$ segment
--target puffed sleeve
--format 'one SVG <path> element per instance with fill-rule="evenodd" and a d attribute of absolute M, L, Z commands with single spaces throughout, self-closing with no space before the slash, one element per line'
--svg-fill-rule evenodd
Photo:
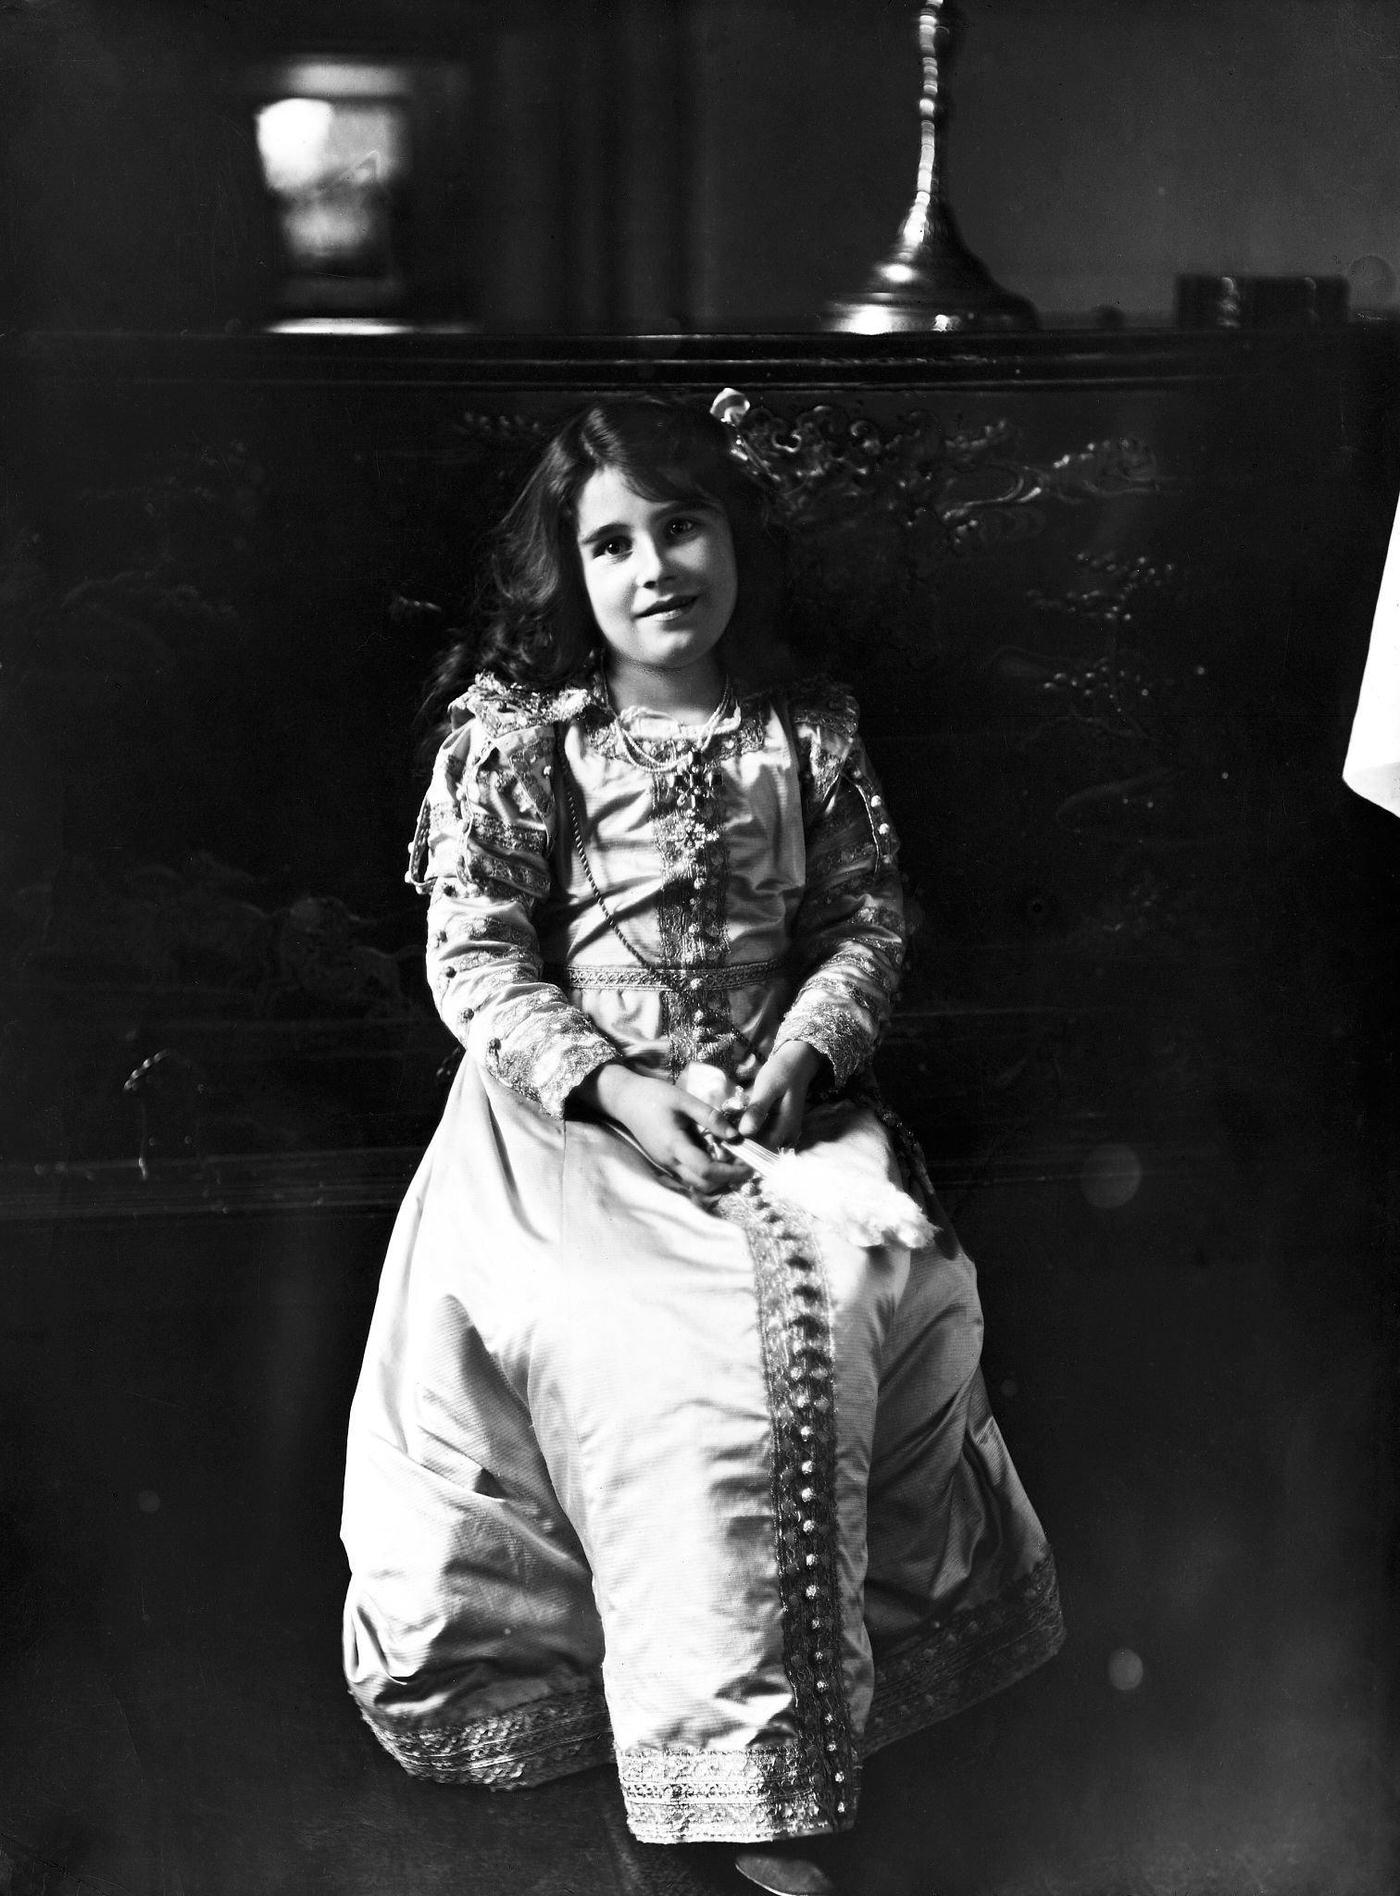
<path fill-rule="evenodd" d="M 884 798 L 857 731 L 858 711 L 851 694 L 827 681 L 816 681 L 791 696 L 790 713 L 801 781 L 807 854 L 806 886 L 794 928 L 794 965 L 799 984 L 774 1044 L 803 1040 L 826 1056 L 839 1087 L 871 1059 L 892 1010 L 903 963 L 906 937 L 901 886 L 896 863 L 897 843 Z"/>
<path fill-rule="evenodd" d="M 439 751 L 410 854 L 408 880 L 428 897 L 427 973 L 438 1012 L 472 1058 L 492 1076 L 555 1117 L 562 1117 L 569 1093 L 595 1069 L 618 1055 L 614 1046 L 544 976 L 533 918 L 550 886 L 549 856 L 555 827 L 552 723 L 527 721 L 510 727 L 470 694 L 453 707 L 455 727 Z"/>

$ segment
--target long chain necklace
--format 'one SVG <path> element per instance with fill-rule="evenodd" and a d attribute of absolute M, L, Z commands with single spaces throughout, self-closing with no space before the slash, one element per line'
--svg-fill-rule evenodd
<path fill-rule="evenodd" d="M 635 945 L 619 923 L 595 877 L 586 849 L 561 729 L 555 736 L 556 782 L 562 787 L 575 852 L 606 924 L 632 961 L 653 975 L 661 987 L 692 1010 L 697 1026 L 703 1022 L 707 1010 L 699 1003 L 705 984 L 702 975 L 681 976 L 655 962 Z M 731 1020 L 724 1023 L 724 1033 L 739 1042 L 756 1063 L 761 1063 L 762 1055 L 752 1039 Z"/>

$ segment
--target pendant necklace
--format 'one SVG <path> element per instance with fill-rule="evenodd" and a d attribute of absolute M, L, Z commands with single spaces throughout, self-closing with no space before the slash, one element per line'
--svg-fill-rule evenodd
<path fill-rule="evenodd" d="M 679 830 L 678 841 L 696 888 L 705 887 L 709 878 L 703 855 L 708 841 L 701 805 L 703 795 L 716 789 L 718 780 L 706 755 L 736 703 L 732 681 L 726 676 L 723 693 L 709 718 L 694 736 L 645 740 L 634 736 L 608 693 L 622 750 L 631 761 L 657 779 L 669 777 L 673 781 Z M 666 746 L 669 753 L 665 758 L 648 753 L 647 742 Z"/>

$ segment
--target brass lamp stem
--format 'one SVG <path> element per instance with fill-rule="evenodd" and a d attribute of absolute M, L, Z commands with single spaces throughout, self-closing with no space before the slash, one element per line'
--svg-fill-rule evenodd
<path fill-rule="evenodd" d="M 934 3 L 922 5 L 917 28 L 922 68 L 922 89 L 919 103 L 920 125 L 920 152 L 914 199 L 900 229 L 900 249 L 913 253 L 933 240 L 935 225 L 945 217 L 944 168 L 948 106 L 942 84 L 941 53 L 950 52 L 954 26 L 946 8 Z"/>
<path fill-rule="evenodd" d="M 1034 328 L 1037 320 L 1031 303 L 1002 289 L 962 241 L 945 193 L 946 129 L 949 112 L 947 74 L 962 18 L 954 0 L 925 0 L 919 11 L 918 38 L 921 58 L 920 149 L 915 194 L 893 249 L 873 270 L 862 292 L 829 305 L 823 327 L 857 333 Z"/>

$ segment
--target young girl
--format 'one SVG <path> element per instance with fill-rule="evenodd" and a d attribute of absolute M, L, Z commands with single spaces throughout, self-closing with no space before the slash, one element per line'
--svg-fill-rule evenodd
<path fill-rule="evenodd" d="M 439 1011 L 466 1049 L 436 1133 L 397 1222 L 352 1415 L 343 1531 L 352 1571 L 345 1621 L 346 1676 L 379 1741 L 414 1775 L 508 1789 L 616 1760 L 632 1832 L 646 1841 L 733 1840 L 749 1878 L 772 1890 L 827 1888 L 814 1840 L 853 1824 L 863 1756 L 1020 1678 L 1062 1638 L 1051 1556 L 989 1412 L 978 1364 L 981 1321 L 972 1267 L 932 1202 L 939 1235 L 927 1249 L 862 1248 L 766 1193 L 723 1143 L 737 1132 L 929 1195 L 916 1149 L 880 1105 L 866 1073 L 898 984 L 904 941 L 895 836 L 846 691 L 819 677 L 777 687 L 778 562 L 761 492 L 719 421 L 666 402 L 599 403 L 561 428 L 503 526 L 494 617 L 455 701 L 411 851 L 410 880 L 428 896 L 428 968 Z M 686 1085 L 698 1061 L 729 1075 L 743 1110 L 715 1108 Z"/>

